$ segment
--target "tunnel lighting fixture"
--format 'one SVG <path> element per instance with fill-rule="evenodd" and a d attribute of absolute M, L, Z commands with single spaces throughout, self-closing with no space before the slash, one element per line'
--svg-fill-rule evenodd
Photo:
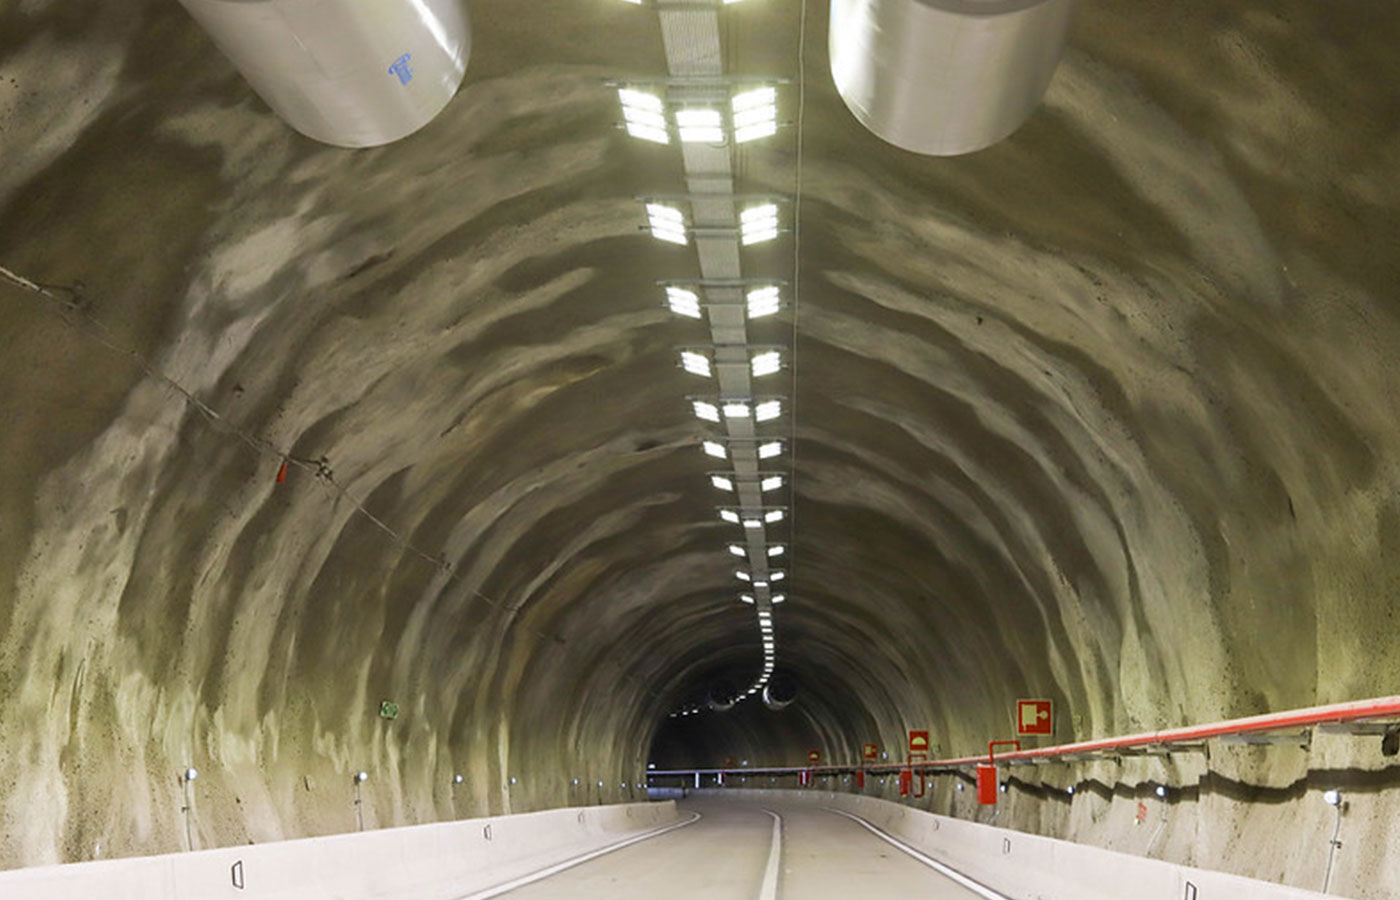
<path fill-rule="evenodd" d="M 722 143 L 724 139 L 720 110 L 711 108 L 689 108 L 676 110 L 675 117 L 681 142 L 689 143 Z"/>
<path fill-rule="evenodd" d="M 776 570 L 771 572 L 770 577 L 770 581 L 777 582 L 785 580 L 786 576 L 786 572 L 782 570 Z"/>
<path fill-rule="evenodd" d="M 192 767 L 188 767 L 185 771 L 184 776 L 185 782 L 191 782 L 197 779 L 199 774 L 196 768 Z"/>
<path fill-rule="evenodd" d="M 770 476 L 762 479 L 760 483 L 760 491 L 767 492 L 781 488 L 784 484 L 784 480 L 782 476 Z"/>
<path fill-rule="evenodd" d="M 769 622 L 760 623 L 760 629 L 763 633 L 767 635 L 771 635 L 773 631 L 773 627 L 770 620 Z"/>
<path fill-rule="evenodd" d="M 770 240 L 778 235 L 778 215 L 777 204 L 767 203 L 745 209 L 740 215 L 740 243 L 745 246 Z"/>
<path fill-rule="evenodd" d="M 755 581 L 753 583 L 754 587 L 759 588 L 766 588 L 770 585 L 768 581 Z"/>
<path fill-rule="evenodd" d="M 733 492 L 735 488 L 732 480 L 726 477 L 718 475 L 712 475 L 710 478 L 712 485 L 717 489 L 729 492 Z"/>
<path fill-rule="evenodd" d="M 775 605 L 783 603 L 786 599 L 784 594 L 774 594 L 771 598 L 771 603 L 775 604 Z"/>
<path fill-rule="evenodd" d="M 701 311 L 699 297 L 694 291 L 672 286 L 668 286 L 666 290 L 668 306 L 672 312 L 682 316 L 697 319 L 701 318 Z"/>
<path fill-rule="evenodd" d="M 775 545 L 768 547 L 766 553 L 769 558 L 773 558 L 781 556 L 786 552 L 786 547 L 783 545 Z"/>
<path fill-rule="evenodd" d="M 730 402 L 723 405 L 723 411 L 726 418 L 748 418 L 751 414 L 750 405 L 740 402 Z"/>
<path fill-rule="evenodd" d="M 1076 790 L 1074 785 L 1070 785 L 1067 789 L 1067 794 L 1071 795 L 1071 796 L 1075 794 Z"/>
<path fill-rule="evenodd" d="M 355 782 L 361 783 L 366 782 L 369 776 L 366 771 L 358 771 L 354 778 Z"/>
<path fill-rule="evenodd" d="M 774 314 L 780 309 L 780 292 L 777 286 L 766 286 L 748 291 L 746 295 L 748 317 L 753 320 Z"/>
<path fill-rule="evenodd" d="M 670 139 L 664 114 L 664 103 L 661 97 L 651 93 L 623 87 L 618 90 L 626 130 L 630 136 L 661 144 L 669 144 Z"/>
<path fill-rule="evenodd" d="M 517 778 L 514 776 L 509 776 L 509 784 L 514 786 L 517 782 Z"/>
<path fill-rule="evenodd" d="M 646 207 L 650 228 L 653 236 L 660 240 L 685 246 L 688 242 L 687 232 L 683 213 L 678 208 L 659 203 L 647 202 Z"/>
<path fill-rule="evenodd" d="M 712 377 L 712 368 L 710 358 L 703 354 L 691 351 L 681 351 L 681 365 L 686 372 L 704 377 Z"/>
<path fill-rule="evenodd" d="M 453 777 L 453 784 L 457 785 L 461 785 L 464 781 L 464 776 L 460 774 L 455 774 Z"/>
<path fill-rule="evenodd" d="M 702 442 L 702 447 L 705 453 L 710 456 L 721 459 L 727 458 L 727 448 L 722 444 L 715 441 L 706 440 Z"/>
<path fill-rule="evenodd" d="M 1329 805 L 1336 807 L 1340 807 L 1342 800 L 1342 796 L 1338 790 L 1334 789 L 1329 789 L 1323 793 L 1323 800 Z"/>
<path fill-rule="evenodd" d="M 693 411 L 697 418 L 705 421 L 716 422 L 720 421 L 719 409 L 715 404 L 705 401 L 698 401 L 692 401 Z"/>
<path fill-rule="evenodd" d="M 740 545 L 732 544 L 728 546 L 728 550 L 732 555 L 743 558 L 747 557 L 747 550 Z"/>
<path fill-rule="evenodd" d="M 1156 788 L 1154 793 L 1158 798 L 1165 799 L 1167 795 L 1167 790 L 1165 786 L 1158 785 Z"/>
<path fill-rule="evenodd" d="M 776 131 L 776 89 L 770 85 L 734 95 L 731 101 L 736 143 L 743 143 L 752 140 L 773 135 Z"/>
<path fill-rule="evenodd" d="M 734 524 L 739 523 L 740 519 L 739 514 L 731 510 L 724 509 L 726 510 L 720 510 L 720 517 L 723 521 Z"/>
<path fill-rule="evenodd" d="M 758 519 L 743 519 L 743 526 L 747 529 L 762 529 L 763 525 L 762 521 Z"/>
<path fill-rule="evenodd" d="M 756 405 L 754 409 L 754 417 L 757 422 L 763 422 L 778 418 L 781 414 L 782 408 L 781 401 L 775 399 L 761 402 Z"/>
<path fill-rule="evenodd" d="M 753 377 L 760 377 L 778 372 L 781 368 L 781 355 L 779 351 L 766 351 L 751 357 L 751 369 Z"/>
<path fill-rule="evenodd" d="M 741 594 L 740 599 L 743 603 L 752 605 L 756 602 L 753 596 L 749 594 Z"/>
<path fill-rule="evenodd" d="M 1008 787 L 1007 783 L 1002 782 L 999 787 L 1000 793 L 1005 794 L 1008 792 Z"/>
<path fill-rule="evenodd" d="M 750 582 L 752 579 L 749 573 L 741 570 L 735 570 L 735 576 L 740 580 L 746 582 Z"/>
<path fill-rule="evenodd" d="M 785 514 L 783 510 L 770 510 L 764 514 L 763 519 L 764 523 L 774 523 L 784 520 Z"/>
<path fill-rule="evenodd" d="M 771 619 L 771 612 L 764 610 L 760 610 L 757 614 L 760 619 Z"/>
<path fill-rule="evenodd" d="M 782 450 L 782 443 L 779 441 L 771 441 L 758 446 L 757 450 L 757 454 L 760 459 L 766 459 L 775 457 L 781 454 Z"/>

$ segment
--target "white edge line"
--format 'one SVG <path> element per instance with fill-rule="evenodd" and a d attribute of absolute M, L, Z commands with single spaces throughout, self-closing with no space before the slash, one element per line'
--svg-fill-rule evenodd
<path fill-rule="evenodd" d="M 883 840 L 970 891 L 987 900 L 1013 900 L 1006 895 L 997 892 L 928 856 L 888 834 L 859 816 L 831 807 L 825 807 L 829 812 L 846 817 L 858 823 Z"/>
<path fill-rule="evenodd" d="M 776 900 L 781 860 L 782 834 L 782 817 L 777 813 L 764 808 L 764 812 L 768 813 L 773 819 L 772 837 L 768 859 L 759 893 L 759 900 Z"/>
<path fill-rule="evenodd" d="M 549 877 L 571 868 L 626 847 L 692 824 L 703 817 L 697 812 L 691 812 L 688 820 L 659 828 L 618 842 L 564 861 L 507 882 L 473 893 L 461 896 L 455 900 L 486 900 Z"/>

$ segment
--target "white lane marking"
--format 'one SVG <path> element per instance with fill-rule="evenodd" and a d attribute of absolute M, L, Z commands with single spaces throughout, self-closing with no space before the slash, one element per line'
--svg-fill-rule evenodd
<path fill-rule="evenodd" d="M 776 900 L 777 894 L 781 859 L 782 839 L 782 819 L 780 815 L 764 807 L 764 812 L 768 813 L 773 819 L 772 837 L 768 859 L 763 880 L 758 896 L 759 900 Z"/>
<path fill-rule="evenodd" d="M 692 824 L 703 817 L 697 812 L 690 812 L 691 818 L 685 821 L 662 827 L 621 841 L 567 860 L 515 879 L 486 889 L 457 898 L 457 900 L 486 900 L 549 877 L 576 866 L 640 842 Z"/>
<path fill-rule="evenodd" d="M 1011 900 L 1013 899 L 979 883 L 897 839 L 858 816 L 839 809 L 827 807 L 827 811 L 843 816 L 856 822 L 883 840 L 985 900 Z"/>

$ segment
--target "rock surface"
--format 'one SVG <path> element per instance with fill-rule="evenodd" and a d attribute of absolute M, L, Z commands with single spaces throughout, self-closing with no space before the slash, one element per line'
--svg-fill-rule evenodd
<path fill-rule="evenodd" d="M 463 90 L 434 123 L 393 146 L 353 152 L 313 144 L 279 122 L 176 3 L 18 0 L 0 12 L 0 266 L 45 288 L 0 287 L 0 865 L 16 866 L 179 849 L 186 842 L 179 772 L 195 764 L 194 841 L 206 847 L 354 828 L 352 773 L 363 768 L 366 822 L 381 826 L 632 797 L 656 737 L 656 762 L 799 762 L 810 745 L 845 759 L 869 739 L 897 749 L 907 727 L 931 727 L 940 752 L 970 753 L 1008 730 L 1010 703 L 1029 694 L 1059 701 L 1058 739 L 1084 738 L 1395 692 L 1400 531 L 1400 315 L 1400 6 L 1309 0 L 1085 0 L 1045 107 L 1007 142 L 965 158 L 925 159 L 886 146 L 851 120 L 826 74 L 824 6 L 808 15 L 798 303 L 755 339 L 796 344 L 790 601 L 781 608 L 778 657 L 803 687 L 794 707 L 666 720 L 716 676 L 746 682 L 759 663 L 758 639 L 735 594 L 674 347 L 706 335 L 665 312 L 655 281 L 696 275 L 693 252 L 642 237 L 638 195 L 684 190 L 674 150 L 627 141 L 604 77 L 664 72 L 655 15 L 626 3 L 474 2 L 475 48 Z M 1039 771 L 999 822 L 1318 887 L 1332 816 L 1315 791 L 1344 782 L 1353 798 L 1335 886 L 1352 897 L 1392 897 L 1400 864 L 1383 846 L 1400 776 L 1372 740 L 1330 738 L 1308 753 L 1240 751 L 1197 761 Z M 734 71 L 796 76 L 798 4 L 764 0 L 725 11 Z M 797 145 L 793 128 L 741 155 L 740 189 L 793 193 Z M 1160 840 L 1133 829 L 1130 798 L 1162 780 L 1182 786 Z M 794 238 L 747 256 L 755 270 L 793 278 Z M 940 782 L 932 803 L 973 813 L 969 795 Z M 1045 785 L 1099 784 L 1071 805 Z"/>

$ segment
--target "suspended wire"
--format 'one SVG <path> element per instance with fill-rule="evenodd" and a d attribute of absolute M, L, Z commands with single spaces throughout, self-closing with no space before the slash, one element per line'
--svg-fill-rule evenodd
<path fill-rule="evenodd" d="M 389 537 L 395 546 L 427 562 L 444 574 L 448 581 L 457 583 L 475 598 L 501 610 L 511 610 L 507 605 L 468 585 L 447 560 L 421 549 L 372 512 L 337 480 L 326 458 L 313 459 L 299 456 L 279 449 L 269 440 L 253 433 L 231 421 L 173 378 L 160 370 L 139 352 L 121 345 L 109 327 L 82 308 L 80 301 L 83 292 L 82 285 L 50 286 L 33 281 L 0 265 L 0 278 L 57 306 L 65 324 L 111 351 L 130 360 L 147 376 L 177 394 L 216 429 L 233 436 L 258 454 L 275 456 L 281 463 L 309 471 L 367 520 Z M 534 637 L 559 643 L 568 643 L 561 635 L 547 633 L 523 624 L 519 628 Z"/>
<path fill-rule="evenodd" d="M 796 475 L 797 471 L 798 371 L 798 345 L 801 281 L 801 260 L 803 173 L 805 130 L 804 126 L 807 82 L 805 74 L 808 0 L 801 0 L 799 18 L 797 74 L 798 86 L 798 105 L 796 119 L 796 158 L 795 163 L 793 217 L 794 248 L 792 290 L 792 333 L 790 350 L 791 378 L 789 463 L 792 474 L 789 490 L 789 568 L 794 569 L 791 559 L 796 550 L 797 538 L 796 520 L 797 516 Z"/>

